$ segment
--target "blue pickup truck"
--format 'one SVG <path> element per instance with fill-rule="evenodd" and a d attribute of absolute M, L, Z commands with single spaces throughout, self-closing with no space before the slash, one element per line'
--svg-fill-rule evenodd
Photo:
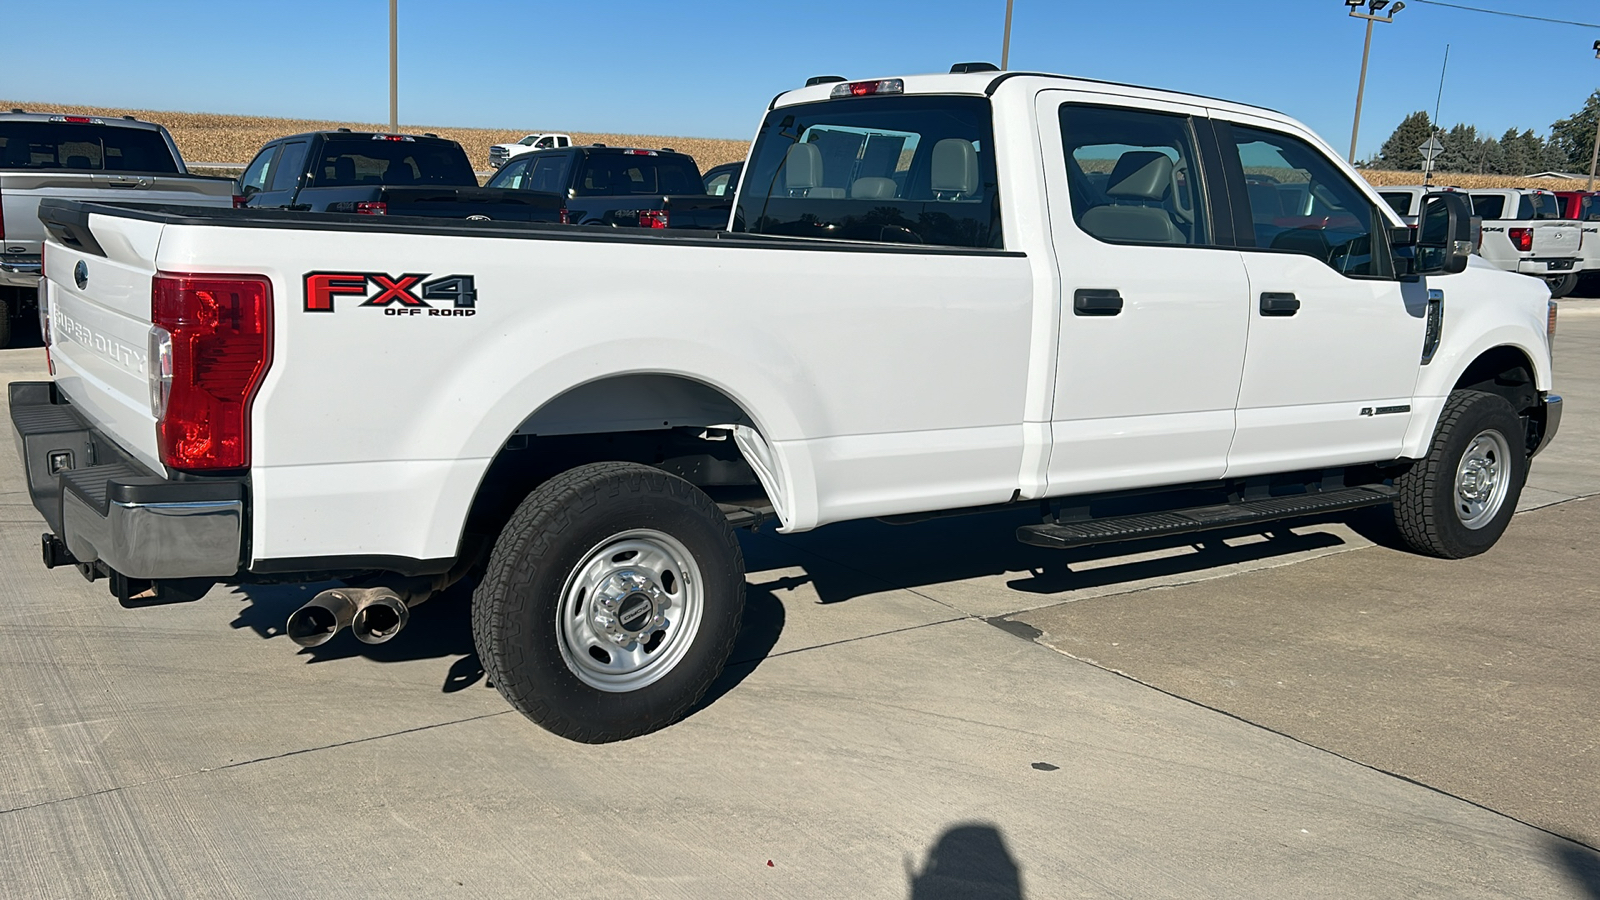
<path fill-rule="evenodd" d="M 593 145 L 530 152 L 513 157 L 488 183 L 488 187 L 559 195 L 570 224 L 652 228 L 719 230 L 727 228 L 734 195 L 709 195 L 693 157 L 667 148 L 653 149 Z"/>

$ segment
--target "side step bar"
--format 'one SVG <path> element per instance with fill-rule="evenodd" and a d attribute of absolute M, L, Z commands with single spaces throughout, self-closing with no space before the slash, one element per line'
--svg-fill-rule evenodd
<path fill-rule="evenodd" d="M 1052 548 L 1066 548 L 1180 534 L 1360 508 L 1391 503 L 1397 490 L 1388 485 L 1364 485 L 1321 492 L 1312 492 L 1185 509 L 1069 522 L 1029 525 L 1018 528 L 1017 539 L 1024 544 Z"/>

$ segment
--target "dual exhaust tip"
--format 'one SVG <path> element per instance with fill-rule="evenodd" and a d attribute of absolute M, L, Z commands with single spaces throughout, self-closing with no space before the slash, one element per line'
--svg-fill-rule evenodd
<path fill-rule="evenodd" d="M 392 588 L 379 586 L 360 588 L 337 588 L 323 591 L 289 616 L 285 630 L 290 639 L 303 648 L 321 646 L 348 626 L 357 639 L 367 644 L 381 644 L 393 638 L 409 621 L 409 604 Z"/>

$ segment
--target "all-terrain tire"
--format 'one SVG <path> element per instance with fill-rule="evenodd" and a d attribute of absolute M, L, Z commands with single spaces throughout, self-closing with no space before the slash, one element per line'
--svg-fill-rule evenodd
<path fill-rule="evenodd" d="M 1552 299 L 1559 299 L 1572 293 L 1579 283 L 1580 273 L 1571 273 L 1566 275 L 1550 277 L 1545 279 L 1550 290 Z"/>
<path fill-rule="evenodd" d="M 632 463 L 606 462 L 581 466 L 554 477 L 524 499 L 498 537 L 472 604 L 473 638 L 486 675 L 512 707 L 546 729 L 569 740 L 598 743 L 628 739 L 665 727 L 689 712 L 723 670 L 739 630 L 744 601 L 744 565 L 736 535 L 713 500 L 687 481 L 657 469 Z M 632 535 L 662 535 L 698 573 L 698 622 L 680 647 L 681 657 L 643 686 L 598 688 L 578 674 L 584 665 L 570 657 L 583 650 L 563 630 L 563 612 L 582 608 L 599 615 L 605 611 L 571 599 L 582 595 L 571 587 L 598 562 L 606 565 L 611 542 Z M 682 575 L 664 579 L 669 588 L 687 591 Z M 604 656 L 611 645 L 601 641 L 590 651 Z M 628 645 L 643 650 L 648 642 Z"/>
<path fill-rule="evenodd" d="M 1477 391 L 1457 390 L 1447 398 L 1427 456 L 1416 461 L 1397 481 L 1398 494 L 1394 503 L 1395 522 L 1407 545 L 1417 552 L 1453 560 L 1479 554 L 1491 548 L 1503 534 L 1515 510 L 1527 474 L 1529 462 L 1523 425 L 1510 403 L 1498 395 Z M 1507 479 L 1497 510 L 1474 527 L 1467 526 L 1457 479 L 1464 455 L 1479 436 L 1497 433 L 1509 452 L 1496 454 L 1501 478 Z"/>

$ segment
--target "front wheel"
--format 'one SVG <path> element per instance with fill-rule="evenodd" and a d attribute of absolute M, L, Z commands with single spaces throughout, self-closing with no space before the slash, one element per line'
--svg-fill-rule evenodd
<path fill-rule="evenodd" d="M 1527 475 L 1529 461 L 1522 422 L 1508 401 L 1498 395 L 1476 391 L 1454 391 L 1446 401 L 1427 457 L 1416 461 L 1397 483 L 1398 493 L 1394 506 L 1395 521 L 1406 543 L 1419 553 L 1454 559 L 1483 553 L 1495 544 L 1509 525 Z"/>
<path fill-rule="evenodd" d="M 743 559 L 734 531 L 711 498 L 685 480 L 645 465 L 609 462 L 586 465 L 561 474 L 533 491 L 519 506 L 497 540 L 485 574 L 473 597 L 474 641 L 488 677 L 513 707 L 546 729 L 577 742 L 598 743 L 630 738 L 670 725 L 696 704 L 723 669 L 739 629 L 744 597 Z"/>

